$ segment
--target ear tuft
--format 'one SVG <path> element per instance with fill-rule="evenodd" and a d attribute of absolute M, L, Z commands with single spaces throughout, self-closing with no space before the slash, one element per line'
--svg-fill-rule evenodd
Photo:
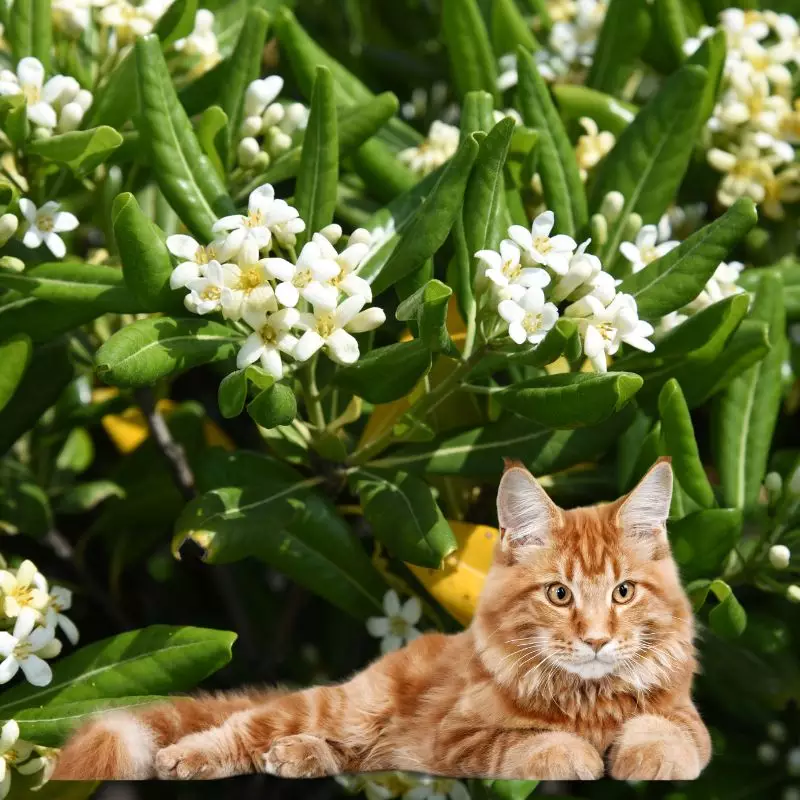
<path fill-rule="evenodd" d="M 502 541 L 504 549 L 530 546 L 539 547 L 546 545 L 552 532 L 554 525 L 560 523 L 560 512 L 528 470 L 516 462 L 506 462 L 506 469 L 500 483 L 497 499 L 498 520 L 502 533 Z"/>
<path fill-rule="evenodd" d="M 673 486 L 673 476 L 669 458 L 661 458 L 651 468 L 620 506 L 617 519 L 626 535 L 642 538 L 665 531 L 670 508 Z"/>

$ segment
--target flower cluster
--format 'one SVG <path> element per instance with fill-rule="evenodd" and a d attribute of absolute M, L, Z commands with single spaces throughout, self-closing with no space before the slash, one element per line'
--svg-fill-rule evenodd
<path fill-rule="evenodd" d="M 27 118 L 34 127 L 34 135 L 41 137 L 50 135 L 55 132 L 67 132 L 78 128 L 93 99 L 91 92 L 81 88 L 77 80 L 70 76 L 56 75 L 45 82 L 45 68 L 38 59 L 29 56 L 20 59 L 15 73 L 7 69 L 0 71 L 0 96 L 21 95 L 25 98 Z"/>
<path fill-rule="evenodd" d="M 101 7 L 99 18 L 100 24 L 113 32 L 116 46 L 121 47 L 133 43 L 137 38 L 146 35 L 152 31 L 156 23 L 171 5 L 173 0 L 145 0 L 141 3 L 135 4 L 127 0 L 91 0 L 92 5 Z"/>
<path fill-rule="evenodd" d="M 782 219 L 785 213 L 783 204 L 800 201 L 800 167 L 796 166 L 794 145 L 800 141 L 800 108 L 792 102 L 793 80 L 789 65 L 797 61 L 800 42 L 800 25 L 791 15 L 730 8 L 720 13 L 719 27 L 726 34 L 727 48 L 723 88 L 707 127 L 708 163 L 724 175 L 716 193 L 720 203 L 728 207 L 739 197 L 749 197 L 760 204 L 764 215 L 774 219 Z M 705 26 L 695 38 L 687 40 L 684 47 L 688 53 L 694 52 L 703 40 L 715 31 Z"/>
<path fill-rule="evenodd" d="M 219 219 L 212 228 L 221 237 L 205 247 L 186 234 L 172 235 L 166 240 L 170 252 L 181 260 L 171 275 L 172 289 L 187 288 L 186 309 L 201 315 L 219 312 L 227 319 L 245 322 L 249 332 L 236 361 L 240 369 L 257 362 L 277 381 L 284 375 L 284 357 L 304 363 L 322 348 L 338 364 L 353 364 L 360 356 L 358 343 L 352 334 L 373 330 L 385 321 L 384 311 L 376 307 L 363 308 L 372 300 L 371 287 L 356 274 L 369 249 L 369 233 L 360 229 L 354 232 L 340 253 L 335 246 L 343 236 L 340 226 L 332 225 L 314 234 L 295 257 L 296 236 L 305 230 L 305 224 L 294 207 L 275 197 L 273 187 L 267 183 L 250 193 L 247 215 L 232 215 Z"/>
<path fill-rule="evenodd" d="M 460 132 L 458 128 L 436 119 L 432 124 L 429 130 L 428 136 L 420 145 L 402 150 L 398 155 L 398 159 L 419 176 L 424 176 L 432 172 L 449 160 L 455 153 L 459 144 Z"/>
<path fill-rule="evenodd" d="M 634 297 L 616 291 L 616 280 L 604 270 L 598 258 L 587 252 L 591 239 L 578 246 L 572 238 L 563 234 L 551 236 L 555 221 L 552 211 L 545 211 L 536 217 L 530 230 L 516 224 L 508 230 L 509 237 L 500 244 L 499 252 L 484 249 L 475 254 L 484 268 L 478 274 L 476 287 L 482 298 L 489 298 L 484 307 L 496 312 L 505 323 L 509 337 L 517 344 L 539 344 L 560 317 L 557 304 L 567 302 L 562 314 L 576 322 L 581 333 L 584 352 L 597 372 L 606 372 L 607 356 L 615 354 L 622 343 L 651 353 L 655 346 L 648 340 L 655 330 L 650 324 L 639 319 Z"/>
<path fill-rule="evenodd" d="M 46 686 L 52 681 L 52 672 L 46 660 L 56 657 L 62 649 L 62 643 L 55 637 L 59 628 L 70 643 L 75 645 L 80 637 L 76 626 L 63 612 L 71 607 L 71 592 L 65 588 L 56 586 L 49 588 L 46 580 L 31 561 L 25 560 L 15 569 L 3 568 L 0 572 L 0 589 L 2 593 L 0 612 L 0 626 L 6 629 L 0 631 L 0 684 L 9 682 L 21 670 L 26 680 L 34 686 Z"/>
<path fill-rule="evenodd" d="M 8 795 L 11 788 L 12 776 L 12 768 L 24 775 L 33 775 L 41 771 L 40 786 L 48 779 L 54 762 L 48 756 L 46 748 L 39 748 L 32 743 L 19 738 L 20 732 L 18 722 L 9 719 L 0 730 L 0 800 L 4 799 Z"/>
<path fill-rule="evenodd" d="M 240 137 L 237 149 L 238 164 L 244 169 L 265 168 L 271 160 L 292 147 L 295 132 L 305 130 L 308 121 L 309 109 L 301 103 L 294 103 L 286 106 L 276 101 L 283 88 L 284 82 L 281 77 L 275 75 L 253 81 L 248 87 L 245 94 L 244 117 L 239 133 Z"/>
<path fill-rule="evenodd" d="M 188 36 L 174 42 L 173 47 L 176 51 L 194 59 L 195 63 L 190 73 L 195 76 L 205 73 L 216 65 L 221 59 L 218 42 L 214 29 L 214 14 L 210 10 L 201 8 L 196 11 L 193 29 Z"/>
<path fill-rule="evenodd" d="M 585 132 L 578 138 L 575 149 L 575 154 L 579 169 L 580 176 L 583 182 L 587 180 L 589 171 L 595 167 L 615 145 L 616 137 L 609 131 L 601 131 L 595 121 L 588 117 L 582 117 L 578 120 Z"/>

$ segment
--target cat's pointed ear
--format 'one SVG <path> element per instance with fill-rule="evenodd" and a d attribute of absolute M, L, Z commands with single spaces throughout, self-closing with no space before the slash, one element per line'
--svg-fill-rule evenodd
<path fill-rule="evenodd" d="M 668 457 L 662 457 L 654 464 L 637 485 L 621 503 L 617 515 L 617 523 L 625 535 L 639 541 L 645 542 L 662 539 L 666 533 L 666 525 L 671 503 L 673 484 L 672 468 Z"/>
<path fill-rule="evenodd" d="M 562 523 L 561 511 L 552 501 L 530 472 L 519 462 L 506 460 L 504 473 L 500 482 L 497 499 L 497 509 L 503 550 L 512 550 L 523 547 L 541 547 L 547 544 L 554 528 Z"/>

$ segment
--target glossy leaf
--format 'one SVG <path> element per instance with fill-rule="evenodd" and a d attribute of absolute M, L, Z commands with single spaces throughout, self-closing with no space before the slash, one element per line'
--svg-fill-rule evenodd
<path fill-rule="evenodd" d="M 567 84 L 558 84 L 553 87 L 553 93 L 564 122 L 576 122 L 584 116 L 595 120 L 600 130 L 607 130 L 618 136 L 633 120 L 638 112 L 637 107 L 616 98 L 611 95 L 579 85 Z"/>
<path fill-rule="evenodd" d="M 751 200 L 742 197 L 721 217 L 702 228 L 668 253 L 624 280 L 618 291 L 633 295 L 641 318 L 654 320 L 687 304 L 699 294 L 720 263 L 753 226 L 757 219 L 755 206 Z"/>
<path fill-rule="evenodd" d="M 122 144 L 122 137 L 113 127 L 101 126 L 92 129 L 59 134 L 46 138 L 35 140 L 28 147 L 28 151 L 49 161 L 65 165 L 77 175 L 87 174 L 107 159 L 115 149 Z"/>
<path fill-rule="evenodd" d="M 219 106 L 213 105 L 206 108 L 198 120 L 196 134 L 202 150 L 218 173 L 221 178 L 225 179 L 225 160 L 230 149 L 229 121 L 225 111 Z"/>
<path fill-rule="evenodd" d="M 99 348 L 95 358 L 97 375 L 108 384 L 125 387 L 148 386 L 161 379 L 199 365 L 229 358 L 234 355 L 241 336 L 225 325 L 197 317 L 187 318 L 155 317 L 140 320 L 121 329 Z"/>
<path fill-rule="evenodd" d="M 722 571 L 725 560 L 741 535 L 742 523 L 742 516 L 739 510 L 725 508 L 723 509 L 705 509 L 691 513 L 679 520 L 671 520 L 668 525 L 669 535 L 673 555 L 679 565 L 683 581 L 689 581 L 704 577 L 714 577 Z"/>
<path fill-rule="evenodd" d="M 248 387 L 247 375 L 245 370 L 237 370 L 225 376 L 220 383 L 218 393 L 218 405 L 221 415 L 227 419 L 236 417 L 243 411 L 247 397 Z"/>
<path fill-rule="evenodd" d="M 321 230 L 332 222 L 337 197 L 339 164 L 338 159 L 338 133 L 333 78 L 329 70 L 320 66 L 317 71 L 311 98 L 310 114 L 303 142 L 302 153 L 296 188 L 296 206 L 301 217 L 306 223 L 305 231 L 298 236 L 299 247 L 309 239 L 313 232 Z"/>
<path fill-rule="evenodd" d="M 36 687 L 28 684 L 20 685 L 4 691 L 0 704 L 0 717 L 13 717 L 24 708 L 130 696 L 155 695 L 189 690 L 205 678 L 225 665 L 231 659 L 231 647 L 236 638 L 236 633 L 199 628 L 158 625 L 128 632 L 91 644 L 63 658 L 53 665 L 53 681 L 45 687 Z"/>
<path fill-rule="evenodd" d="M 574 151 L 546 84 L 540 74 L 533 58 L 523 47 L 517 51 L 519 77 L 518 94 L 519 109 L 525 124 L 537 131 L 540 136 L 537 143 L 540 174 L 544 191 L 545 205 L 555 214 L 555 228 L 557 232 L 575 237 L 588 221 L 588 215 L 584 187 L 580 177 Z"/>
<path fill-rule="evenodd" d="M 11 398 L 19 385 L 30 362 L 33 350 L 32 340 L 26 334 L 20 333 L 0 342 L 0 412 L 4 408 Z"/>
<path fill-rule="evenodd" d="M 447 327 L 447 321 L 449 302 L 453 292 L 449 286 L 436 279 L 429 280 L 411 295 L 401 302 L 396 311 L 395 317 L 401 321 L 414 321 L 417 337 L 421 341 L 433 352 L 439 352 L 450 349 L 451 345 Z"/>
<path fill-rule="evenodd" d="M 75 485 L 64 492 L 58 503 L 58 512 L 68 514 L 76 514 L 85 513 L 94 509 L 105 500 L 116 497 L 121 498 L 125 496 L 125 490 L 113 481 L 105 480 L 98 480 Z"/>
<path fill-rule="evenodd" d="M 538 49 L 538 44 L 530 25 L 521 12 L 515 0 L 495 0 L 492 4 L 490 21 L 491 29 L 491 39 L 495 54 L 498 58 L 506 54 L 515 52 L 519 45 L 531 51 Z"/>
<path fill-rule="evenodd" d="M 283 425 L 288 425 L 294 420 L 297 414 L 297 404 L 295 396 L 291 388 L 282 383 L 276 383 L 260 392 L 247 406 L 248 413 L 255 422 L 263 428 L 270 429 Z"/>
<path fill-rule="evenodd" d="M 403 472 L 382 472 L 360 467 L 353 477 L 354 487 L 360 498 L 365 517 L 369 522 L 376 538 L 385 544 L 392 554 L 412 564 L 434 568 L 438 568 L 444 558 L 456 549 L 456 541 L 433 496 L 431 488 L 417 476 Z"/>

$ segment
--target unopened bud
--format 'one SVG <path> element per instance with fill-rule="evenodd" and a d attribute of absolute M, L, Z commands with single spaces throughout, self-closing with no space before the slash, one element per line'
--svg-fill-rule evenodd
<path fill-rule="evenodd" d="M 791 552 L 787 546 L 779 544 L 771 547 L 768 555 L 771 565 L 776 569 L 780 570 L 788 568 L 791 558 Z"/>
<path fill-rule="evenodd" d="M 52 130 L 44 127 L 38 127 L 33 130 L 32 137 L 35 140 L 41 140 L 50 138 L 53 134 Z"/>
<path fill-rule="evenodd" d="M 276 154 L 284 152 L 291 148 L 292 144 L 292 140 L 290 136 L 276 128 L 272 128 L 270 132 L 270 148 L 273 153 Z"/>
<path fill-rule="evenodd" d="M 84 111 L 77 102 L 70 102 L 64 106 L 59 117 L 58 125 L 59 131 L 68 132 L 75 130 L 80 126 L 84 113 Z"/>
<path fill-rule="evenodd" d="M 608 236 L 608 219 L 603 215 L 598 213 L 593 215 L 591 218 L 591 227 L 592 239 L 596 242 L 598 246 L 602 246 L 606 243 Z"/>
<path fill-rule="evenodd" d="M 252 166 L 255 162 L 260 150 L 258 142 L 253 137 L 246 137 L 240 141 L 237 150 L 237 155 L 239 164 L 244 167 Z"/>
<path fill-rule="evenodd" d="M 611 191 L 604 196 L 601 205 L 600 213 L 605 217 L 608 222 L 613 222 L 618 218 L 624 206 L 624 197 L 619 191 Z"/>
<path fill-rule="evenodd" d="M 770 472 L 765 476 L 764 485 L 768 492 L 772 495 L 776 495 L 780 493 L 782 489 L 782 479 L 779 473 L 775 472 Z"/>
<path fill-rule="evenodd" d="M 779 751 L 771 742 L 763 742 L 757 749 L 757 756 L 760 761 L 765 764 L 773 764 L 779 759 Z"/>
<path fill-rule="evenodd" d="M 634 240 L 636 236 L 642 227 L 643 221 L 640 215 L 634 212 L 628 215 L 628 217 L 622 229 L 623 239 L 630 241 Z"/>
<path fill-rule="evenodd" d="M 308 119 L 309 113 L 309 109 L 301 103 L 294 103 L 289 105 L 286 111 L 286 120 L 290 125 L 292 130 L 305 129 Z"/>
<path fill-rule="evenodd" d="M 13 214 L 7 213 L 0 216 L 0 246 L 5 245 L 8 240 L 16 233 L 19 223 L 18 218 Z"/>
<path fill-rule="evenodd" d="M 240 134 L 242 138 L 254 137 L 260 133 L 262 129 L 262 121 L 260 116 L 249 116 L 244 118 L 240 128 Z"/>
<path fill-rule="evenodd" d="M 93 96 L 90 91 L 82 89 L 77 94 L 73 102 L 77 103 L 82 108 L 84 112 L 90 107 L 93 101 Z"/>
<path fill-rule="evenodd" d="M 267 129 L 279 124 L 284 118 L 286 113 L 284 107 L 281 103 L 272 103 L 267 107 L 262 116 L 262 124 L 264 129 Z"/>
<path fill-rule="evenodd" d="M 800 603 L 800 586 L 793 584 L 788 587 L 786 591 L 786 596 L 789 601 L 796 603 Z"/>
<path fill-rule="evenodd" d="M 326 226 L 320 230 L 320 232 L 333 246 L 338 242 L 342 235 L 342 229 L 340 225 L 333 223 Z"/>
<path fill-rule="evenodd" d="M 372 241 L 372 234 L 364 228 L 356 228 L 351 234 L 349 238 L 349 244 L 357 244 L 361 243 L 370 245 Z"/>

